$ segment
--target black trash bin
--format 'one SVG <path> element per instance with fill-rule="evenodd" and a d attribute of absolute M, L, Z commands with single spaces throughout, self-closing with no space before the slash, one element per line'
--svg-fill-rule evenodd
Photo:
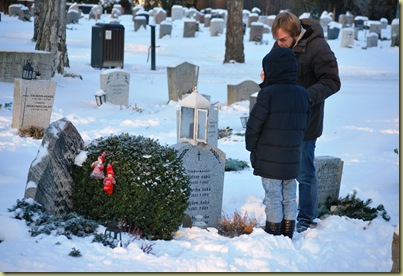
<path fill-rule="evenodd" d="M 98 23 L 92 27 L 91 66 L 95 68 L 113 68 L 118 67 L 123 68 L 124 62 L 124 26 L 119 24 L 112 24 Z"/>

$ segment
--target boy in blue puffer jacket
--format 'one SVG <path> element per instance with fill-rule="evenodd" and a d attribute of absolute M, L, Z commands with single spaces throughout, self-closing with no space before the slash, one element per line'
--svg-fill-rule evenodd
<path fill-rule="evenodd" d="M 261 177 L 265 195 L 264 201 L 266 216 L 266 224 L 265 231 L 270 234 L 287 236 L 292 239 L 297 212 L 296 191 L 296 178 L 299 174 L 300 164 L 300 147 L 304 137 L 304 131 L 307 125 L 310 113 L 310 103 L 307 90 L 303 87 L 297 84 L 297 62 L 294 52 L 288 48 L 276 48 L 264 57 L 262 62 L 264 77 L 256 102 L 250 113 L 245 134 L 246 149 L 251 152 L 250 158 L 253 169 L 253 174 Z"/>

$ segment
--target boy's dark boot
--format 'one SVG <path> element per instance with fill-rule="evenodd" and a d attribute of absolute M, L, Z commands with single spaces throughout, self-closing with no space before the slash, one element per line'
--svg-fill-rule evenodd
<path fill-rule="evenodd" d="M 295 220 L 283 220 L 282 223 L 282 234 L 285 236 L 290 237 L 288 238 L 292 239 L 295 227 Z"/>
<path fill-rule="evenodd" d="M 266 222 L 265 230 L 268 234 L 277 235 L 281 235 L 282 227 L 282 223 L 275 223 L 267 221 Z"/>

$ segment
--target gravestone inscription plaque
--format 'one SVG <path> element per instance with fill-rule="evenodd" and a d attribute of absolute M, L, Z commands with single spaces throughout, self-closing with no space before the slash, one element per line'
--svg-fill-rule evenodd
<path fill-rule="evenodd" d="M 178 156 L 182 161 L 186 172 L 190 178 L 191 193 L 189 199 L 189 205 L 185 213 L 189 215 L 194 223 L 196 216 L 201 215 L 206 223 L 208 227 L 217 227 L 217 222 L 221 219 L 222 209 L 223 187 L 224 182 L 225 164 L 226 157 L 224 152 L 217 148 L 208 144 L 200 143 L 194 146 L 188 143 L 178 143 L 173 146 L 178 152 Z"/>
<path fill-rule="evenodd" d="M 49 126 L 53 106 L 56 89 L 56 82 L 44 80 L 36 80 L 14 79 L 14 91 L 12 128 L 21 129 L 28 129 L 31 127 L 41 128 L 45 129 Z"/>
<path fill-rule="evenodd" d="M 103 71 L 100 75 L 100 87 L 106 94 L 106 101 L 113 104 L 122 105 L 128 107 L 129 95 L 130 74 L 123 70 L 119 69 L 110 69 Z"/>

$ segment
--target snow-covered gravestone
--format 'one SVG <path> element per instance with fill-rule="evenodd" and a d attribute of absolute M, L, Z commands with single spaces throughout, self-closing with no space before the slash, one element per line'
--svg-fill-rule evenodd
<path fill-rule="evenodd" d="M 78 154 L 84 149 L 85 145 L 83 140 L 73 124 L 64 118 L 49 125 L 46 131 L 36 157 L 32 162 L 29 171 L 25 191 L 24 198 L 32 198 L 43 206 L 47 211 L 57 214 L 64 214 L 72 211 L 72 203 L 71 199 L 73 179 L 72 178 L 72 167 Z"/>
<path fill-rule="evenodd" d="M 171 8 L 171 15 L 172 21 L 177 20 L 182 20 L 183 16 L 183 6 L 179 5 L 173 5 Z"/>
<path fill-rule="evenodd" d="M 169 96 L 169 100 L 176 101 L 181 100 L 183 94 L 191 93 L 191 92 L 197 85 L 198 80 L 199 66 L 186 62 L 184 62 L 177 65 L 172 65 L 167 67 L 168 87 Z"/>
<path fill-rule="evenodd" d="M 12 127 L 13 128 L 21 130 L 26 130 L 32 127 L 45 129 L 49 126 L 53 106 L 56 89 L 56 82 L 45 80 L 35 80 L 17 79 L 14 80 L 14 89 Z"/>
<path fill-rule="evenodd" d="M 180 102 L 181 107 L 179 125 L 179 143 L 172 146 L 177 151 L 177 155 L 182 161 L 183 166 L 190 179 L 190 183 L 191 193 L 188 201 L 189 205 L 185 212 L 195 223 L 196 217 L 201 216 L 208 227 L 216 227 L 218 222 L 221 218 L 225 165 L 226 160 L 225 153 L 216 147 L 207 143 L 208 138 L 207 134 L 208 130 L 209 112 L 211 105 L 207 99 L 198 93 L 195 88 L 195 91 Z"/>
<path fill-rule="evenodd" d="M 338 200 L 339 196 L 343 166 L 343 162 L 340 158 L 329 156 L 316 156 L 314 162 L 318 183 L 318 206 L 324 205 L 329 196 L 333 200 Z"/>
<path fill-rule="evenodd" d="M 167 35 L 170 36 L 171 36 L 172 28 L 172 23 L 167 21 L 164 21 L 160 23 L 159 34 L 159 38 L 162 38 Z"/>
<path fill-rule="evenodd" d="M 210 36 L 217 36 L 223 34 L 225 22 L 224 23 L 224 19 L 220 18 L 213 18 L 210 23 Z"/>
<path fill-rule="evenodd" d="M 374 32 L 370 32 L 367 36 L 367 45 L 368 49 L 370 47 L 377 47 L 378 45 L 378 34 Z"/>
<path fill-rule="evenodd" d="M 238 84 L 227 84 L 227 104 L 228 106 L 236 102 L 240 101 L 249 100 L 251 95 L 259 91 L 260 89 L 259 85 L 255 82 L 251 80 L 245 80 Z"/>
<path fill-rule="evenodd" d="M 340 24 L 336 22 L 332 21 L 327 26 L 327 36 L 328 40 L 338 39 L 338 38 L 340 31 Z"/>
<path fill-rule="evenodd" d="M 249 41 L 260 42 L 262 42 L 263 36 L 264 27 L 263 23 L 259 22 L 252 22 L 250 28 L 250 32 Z"/>
<path fill-rule="evenodd" d="M 191 37 L 195 37 L 195 34 L 198 28 L 198 22 L 194 19 L 185 19 L 184 22 L 183 36 L 184 38 Z"/>
<path fill-rule="evenodd" d="M 129 106 L 129 94 L 130 74 L 122 69 L 109 69 L 103 71 L 100 75 L 100 88 L 105 92 L 106 96 L 106 101 L 113 104 L 119 105 L 123 105 L 127 107 Z"/>
<path fill-rule="evenodd" d="M 352 28 L 343 28 L 341 32 L 342 32 L 341 43 L 341 47 L 344 48 L 353 48 L 354 46 L 354 40 L 355 36 L 354 29 Z"/>

